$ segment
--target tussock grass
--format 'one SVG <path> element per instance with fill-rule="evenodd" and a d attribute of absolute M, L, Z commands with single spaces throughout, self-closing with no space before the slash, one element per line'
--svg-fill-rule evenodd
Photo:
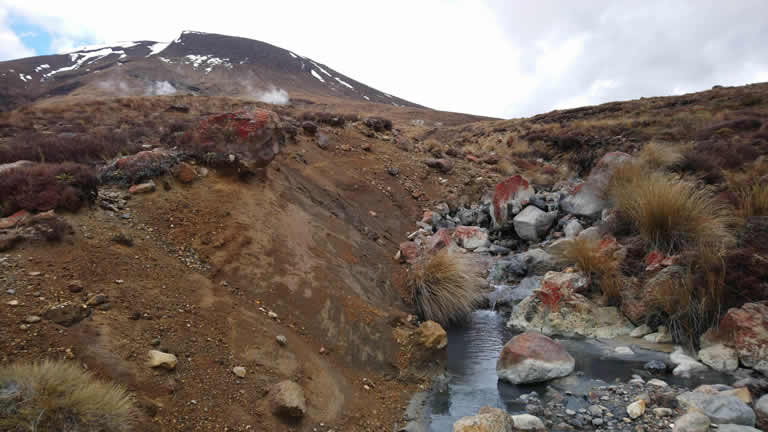
<path fill-rule="evenodd" d="M 44 361 L 39 363 L 25 364 L 17 363 L 0 367 L 0 430 L 9 431 L 116 432 L 130 431 L 133 426 L 136 412 L 129 395 L 122 387 L 97 380 L 89 373 L 70 363 L 58 361 Z"/>
<path fill-rule="evenodd" d="M 768 216 L 768 185 L 761 183 L 750 186 L 746 186 L 739 190 L 737 194 L 738 198 L 738 209 L 740 216 L 744 217 L 744 218 L 756 216 Z"/>
<path fill-rule="evenodd" d="M 461 322 L 466 319 L 479 303 L 481 298 L 480 291 L 485 283 L 478 275 L 478 270 L 472 261 L 466 256 L 449 251 L 443 250 L 434 255 L 425 257 L 410 270 L 407 281 L 411 294 L 412 300 L 422 318 L 435 321 L 444 325 Z"/>
<path fill-rule="evenodd" d="M 601 251 L 598 241 L 578 237 L 563 243 L 552 251 L 555 257 L 563 263 L 574 264 L 582 271 L 590 275 L 597 284 L 604 296 L 614 302 L 618 301 L 624 281 L 620 266 L 622 261 L 614 255 L 613 250 L 607 251 Z"/>
<path fill-rule="evenodd" d="M 655 141 L 651 141 L 645 145 L 637 155 L 637 159 L 648 168 L 658 170 L 670 168 L 675 166 L 682 162 L 683 158 L 683 154 L 678 147 L 669 144 L 665 145 Z"/>
<path fill-rule="evenodd" d="M 616 169 L 607 190 L 608 195 L 622 215 L 626 217 L 643 238 L 659 250 L 676 251 L 686 248 L 710 249 L 719 250 L 733 240 L 732 228 L 735 220 L 731 207 L 725 202 L 716 198 L 711 189 L 687 181 L 675 175 L 654 171 L 635 163 L 626 163 Z"/>

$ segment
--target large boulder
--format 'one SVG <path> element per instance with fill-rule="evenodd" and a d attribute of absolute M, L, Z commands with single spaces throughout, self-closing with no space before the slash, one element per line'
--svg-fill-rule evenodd
<path fill-rule="evenodd" d="M 674 424 L 673 432 L 707 432 L 710 428 L 711 421 L 707 416 L 700 412 L 696 411 L 690 411 L 676 420 Z"/>
<path fill-rule="evenodd" d="M 453 238 L 459 246 L 469 250 L 473 250 L 477 248 L 487 246 L 489 243 L 488 236 L 488 232 L 486 229 L 474 226 L 457 226 L 453 233 Z"/>
<path fill-rule="evenodd" d="M 768 304 L 763 303 L 746 303 L 740 308 L 732 308 L 728 310 L 717 328 L 710 329 L 702 337 L 702 345 L 706 347 L 720 343 L 735 350 L 742 364 L 748 367 L 755 367 L 761 362 L 768 362 Z"/>
<path fill-rule="evenodd" d="M 270 391 L 270 403 L 273 413 L 279 416 L 283 416 L 297 418 L 303 417 L 306 412 L 306 401 L 302 387 L 297 382 L 286 380 L 278 383 L 273 386 Z"/>
<path fill-rule="evenodd" d="M 533 205 L 529 205 L 513 218 L 513 222 L 514 228 L 519 237 L 529 241 L 536 242 L 547 233 L 557 216 L 557 211 L 546 212 Z"/>
<path fill-rule="evenodd" d="M 589 217 L 596 217 L 600 215 L 603 209 L 607 208 L 608 204 L 603 198 L 604 191 L 610 180 L 616 167 L 630 160 L 631 156 L 622 152 L 611 152 L 604 155 L 593 168 L 585 182 L 578 185 L 571 189 L 561 201 L 560 205 L 563 210 L 569 213 Z"/>
<path fill-rule="evenodd" d="M 498 360 L 496 368 L 499 378 L 514 384 L 519 384 L 541 382 L 568 375 L 574 370 L 575 360 L 559 343 L 544 335 L 534 332 L 527 332 L 514 337 L 504 345 Z"/>
<path fill-rule="evenodd" d="M 758 419 L 759 424 L 764 428 L 768 427 L 768 393 L 759 398 L 755 403 L 755 409 Z"/>
<path fill-rule="evenodd" d="M 520 330 L 530 330 L 535 329 L 547 335 L 578 336 L 610 338 L 629 334 L 634 326 L 614 307 L 600 307 L 577 292 L 585 290 L 589 284 L 589 278 L 578 272 L 548 272 L 544 277 L 538 289 L 530 296 L 521 301 L 513 310 L 507 325 Z"/>
<path fill-rule="evenodd" d="M 247 161 L 247 165 L 251 168 L 264 168 L 269 165 L 279 152 L 285 139 L 280 127 L 280 120 L 278 115 L 272 111 L 261 109 L 253 109 L 249 111 L 233 112 L 210 116 L 202 121 L 197 131 L 204 145 L 209 142 L 214 142 L 221 139 L 222 134 L 233 142 L 225 143 L 234 146 L 234 153 L 238 153 Z"/>
<path fill-rule="evenodd" d="M 700 392 L 687 392 L 677 396 L 678 402 L 684 407 L 694 409 L 706 415 L 714 424 L 736 424 L 750 426 L 755 426 L 756 418 L 754 411 L 738 397 L 720 394 L 712 394 Z"/>
<path fill-rule="evenodd" d="M 444 348 L 447 344 L 447 333 L 439 323 L 430 320 L 421 324 L 416 331 L 419 342 L 428 349 L 433 349 L 438 350 Z"/>
<path fill-rule="evenodd" d="M 717 344 L 701 350 L 698 354 L 699 359 L 705 364 L 718 371 L 732 371 L 737 369 L 739 364 L 738 357 L 738 353 L 734 350 L 722 344 Z"/>
<path fill-rule="evenodd" d="M 519 175 L 515 175 L 506 179 L 495 185 L 492 200 L 492 207 L 491 216 L 494 228 L 499 228 L 504 225 L 508 218 L 509 210 L 512 210 L 512 214 L 518 214 L 534 194 L 534 189 L 530 184 L 527 179 Z"/>
<path fill-rule="evenodd" d="M 453 432 L 512 432 L 514 429 L 514 423 L 512 417 L 502 410 L 498 408 L 494 408 L 486 406 L 480 409 L 477 415 L 464 417 L 460 418 L 453 426 Z"/>

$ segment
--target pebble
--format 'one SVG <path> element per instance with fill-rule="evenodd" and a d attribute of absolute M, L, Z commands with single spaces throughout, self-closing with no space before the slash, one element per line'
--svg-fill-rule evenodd
<path fill-rule="evenodd" d="M 278 335 L 277 337 L 276 335 L 276 340 L 279 345 L 283 346 L 287 345 L 287 340 L 285 336 L 283 335 Z"/>
<path fill-rule="evenodd" d="M 595 418 L 592 420 L 592 424 L 595 426 L 601 426 L 603 424 L 603 420 L 600 418 Z"/>
<path fill-rule="evenodd" d="M 148 360 L 147 365 L 152 368 L 161 367 L 166 369 L 171 370 L 175 369 L 178 360 L 175 355 L 155 350 L 150 350 L 148 353 Z"/>
<path fill-rule="evenodd" d="M 648 385 L 659 387 L 667 387 L 668 385 L 665 381 L 658 379 L 655 378 L 648 381 L 647 384 Z"/>
<path fill-rule="evenodd" d="M 11 300 L 7 302 L 7 305 L 12 306 L 17 306 L 19 305 L 19 301 L 17 300 Z"/>
<path fill-rule="evenodd" d="M 241 366 L 237 366 L 233 368 L 232 371 L 236 376 L 240 378 L 244 378 L 246 374 L 246 368 Z"/>
<path fill-rule="evenodd" d="M 570 409 L 566 409 L 565 413 L 568 415 L 572 416 L 576 414 L 576 412 Z"/>
<path fill-rule="evenodd" d="M 268 317 L 274 320 L 275 320 L 279 317 L 278 316 L 275 312 L 269 311 L 267 315 L 268 315 Z"/>
<path fill-rule="evenodd" d="M 36 315 L 28 315 L 24 320 L 24 322 L 31 324 L 33 323 L 37 323 L 41 321 L 41 317 Z"/>

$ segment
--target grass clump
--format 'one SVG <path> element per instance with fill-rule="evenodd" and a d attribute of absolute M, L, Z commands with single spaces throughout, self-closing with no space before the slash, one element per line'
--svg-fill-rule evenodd
<path fill-rule="evenodd" d="M 25 364 L 13 364 L 0 367 L 0 430 L 7 431 L 118 432 L 130 431 L 137 415 L 130 396 L 122 387 L 95 379 L 91 374 L 70 363 L 58 361 L 44 361 L 39 363 Z"/>
<path fill-rule="evenodd" d="M 679 151 L 677 147 L 670 145 L 665 145 L 655 141 L 651 141 L 644 146 L 640 151 L 637 156 L 640 162 L 651 169 L 659 170 L 673 167 L 681 163 L 683 159 L 683 154 Z"/>
<path fill-rule="evenodd" d="M 654 171 L 642 167 L 635 163 L 626 163 L 616 169 L 607 190 L 609 197 L 622 215 L 627 218 L 640 235 L 656 249 L 670 251 L 678 251 L 685 248 L 710 249 L 719 250 L 733 240 L 732 229 L 734 218 L 732 210 L 727 202 L 717 199 L 709 188 L 699 186 L 672 174 Z"/>
<path fill-rule="evenodd" d="M 444 325 L 461 322 L 478 306 L 480 299 L 480 291 L 483 286 L 483 280 L 478 277 L 477 270 L 468 257 L 444 250 L 434 255 L 425 257 L 410 270 L 407 281 L 413 303 L 424 320 L 432 320 Z"/>
<path fill-rule="evenodd" d="M 747 217 L 760 216 L 768 216 L 768 185 L 761 183 L 757 183 L 750 186 L 743 187 L 738 193 L 738 209 L 740 216 L 747 218 Z"/>
<path fill-rule="evenodd" d="M 620 298 L 623 279 L 621 268 L 621 260 L 614 254 L 615 250 L 611 248 L 600 248 L 600 241 L 577 237 L 566 242 L 553 250 L 554 256 L 564 263 L 576 265 L 581 271 L 590 275 L 597 284 L 603 295 L 612 302 L 617 302 Z"/>

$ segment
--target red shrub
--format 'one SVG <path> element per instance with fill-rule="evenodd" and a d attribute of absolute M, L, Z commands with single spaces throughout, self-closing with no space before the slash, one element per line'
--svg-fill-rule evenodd
<path fill-rule="evenodd" d="M 21 209 L 33 211 L 44 211 L 60 208 L 72 211 L 78 210 L 85 202 L 94 200 L 97 192 L 98 181 L 92 170 L 86 166 L 72 163 L 60 164 L 37 164 L 25 166 L 8 171 L 0 175 L 0 216 L 9 215 Z"/>
<path fill-rule="evenodd" d="M 28 132 L 14 137 L 6 146 L 0 147 L 0 163 L 8 163 L 20 160 L 28 160 L 40 162 L 68 162 L 86 163 L 109 159 L 122 153 L 134 153 L 140 149 L 140 144 L 132 142 L 147 135 L 149 131 L 142 129 L 119 132 L 98 131 L 86 134 L 69 133 L 51 134 L 43 134 L 36 132 Z"/>

